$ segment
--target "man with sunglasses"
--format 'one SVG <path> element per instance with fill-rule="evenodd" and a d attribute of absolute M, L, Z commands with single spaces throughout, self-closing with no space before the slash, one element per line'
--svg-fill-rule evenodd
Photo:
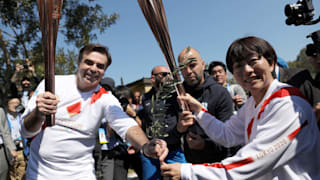
<path fill-rule="evenodd" d="M 30 153 L 27 170 L 26 179 L 30 180 L 35 179 L 39 180 L 62 179 L 78 179 L 95 180 L 94 165 L 92 154 L 96 141 L 96 134 L 103 118 L 105 118 L 112 129 L 114 129 L 121 138 L 131 143 L 136 150 L 141 149 L 143 155 L 156 158 L 163 160 L 168 152 L 165 141 L 158 139 L 149 141 L 135 121 L 124 112 L 118 100 L 109 92 L 105 91 L 99 84 L 107 68 L 111 63 L 111 57 L 107 48 L 97 44 L 89 44 L 81 49 L 78 60 L 78 69 L 76 75 L 71 75 L 55 76 L 55 94 L 44 91 L 44 81 L 40 83 L 31 99 L 22 117 L 21 134 L 25 137 L 33 137 L 30 147 Z M 50 115 L 55 113 L 55 125 L 48 127 L 44 126 L 45 115 Z"/>
<path fill-rule="evenodd" d="M 164 162 L 170 163 L 179 162 L 186 162 L 183 152 L 181 148 L 180 135 L 176 129 L 177 122 L 179 115 L 179 106 L 177 102 L 177 95 L 171 82 L 172 79 L 170 73 L 169 69 L 165 66 L 157 66 L 152 69 L 151 76 L 152 85 L 153 85 L 152 89 L 148 92 L 142 97 L 142 102 L 143 108 L 138 114 L 138 115 L 142 122 L 142 128 L 145 132 L 148 138 L 160 138 L 166 140 L 169 151 L 169 153 Z M 160 170 L 160 163 L 158 159 L 153 159 L 145 156 L 141 156 L 142 166 L 143 171 L 142 175 L 144 180 L 154 180 L 161 179 Z"/>

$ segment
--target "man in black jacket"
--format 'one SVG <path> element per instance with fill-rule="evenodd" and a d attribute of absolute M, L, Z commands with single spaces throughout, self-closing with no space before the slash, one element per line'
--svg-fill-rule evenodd
<path fill-rule="evenodd" d="M 280 67 L 279 66 L 279 71 L 278 80 L 282 82 L 286 83 L 298 88 L 304 95 L 309 103 L 313 106 L 317 104 L 318 101 L 319 103 L 320 97 L 320 91 L 316 89 L 313 78 L 311 76 L 310 72 L 306 69 L 285 68 Z"/>
<path fill-rule="evenodd" d="M 227 120 L 233 113 L 233 102 L 230 95 L 226 89 L 213 80 L 213 78 L 204 73 L 205 68 L 205 64 L 198 51 L 193 48 L 189 47 L 182 50 L 178 58 L 179 64 L 182 69 L 182 74 L 184 78 L 183 84 L 187 93 L 188 93 L 202 103 L 211 114 L 216 116 L 219 119 L 223 121 Z M 184 150 L 187 161 L 193 163 L 209 163 L 218 162 L 233 154 L 230 150 L 219 145 L 210 140 L 198 123 L 192 124 L 195 122 L 186 122 L 180 119 L 177 128 L 178 132 L 184 134 Z"/>
<path fill-rule="evenodd" d="M 314 100 L 313 109 L 316 115 L 319 129 L 320 129 L 320 55 L 318 51 L 317 53 L 313 53 L 308 55 L 308 58 L 309 60 L 315 68 L 316 72 L 317 73 L 313 82 L 315 94 Z"/>
<path fill-rule="evenodd" d="M 142 128 L 146 134 L 149 139 L 155 138 L 155 137 L 163 139 L 167 142 L 167 146 L 169 150 L 169 153 L 165 160 L 168 163 L 181 162 L 186 162 L 181 146 L 181 134 L 177 132 L 176 127 L 179 115 L 179 106 L 177 100 L 177 95 L 175 91 L 173 86 L 170 86 L 170 72 L 168 68 L 164 66 L 157 66 L 153 68 L 151 73 L 152 89 L 148 92 L 142 97 L 142 101 L 143 109 L 137 114 L 141 120 L 142 124 Z M 160 164 L 159 160 L 141 156 L 142 165 L 143 173 L 143 179 L 150 179 L 154 180 L 161 179 L 160 170 Z"/>

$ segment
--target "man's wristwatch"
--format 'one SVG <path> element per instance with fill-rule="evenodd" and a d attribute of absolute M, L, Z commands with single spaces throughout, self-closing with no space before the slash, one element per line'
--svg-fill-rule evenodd
<path fill-rule="evenodd" d="M 140 152 L 140 153 L 146 157 L 150 157 L 145 154 L 145 150 L 144 150 L 148 143 L 146 143 L 141 147 Z"/>

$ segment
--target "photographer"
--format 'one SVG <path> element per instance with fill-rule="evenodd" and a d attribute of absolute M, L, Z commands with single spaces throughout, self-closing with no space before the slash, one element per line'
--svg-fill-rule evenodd
<path fill-rule="evenodd" d="M 15 68 L 15 72 L 11 78 L 12 88 L 11 86 L 12 92 L 13 90 L 12 96 L 17 96 L 21 97 L 21 102 L 24 107 L 26 107 L 29 98 L 28 97 L 29 92 L 37 85 L 38 85 L 39 81 L 38 77 L 36 76 L 34 67 L 29 59 L 26 59 L 25 63 L 23 64 L 17 63 Z"/>
<path fill-rule="evenodd" d="M 316 78 L 313 80 L 310 75 L 309 72 L 305 73 L 295 73 L 296 79 L 302 77 L 299 79 L 309 79 L 311 78 L 310 82 L 312 83 L 311 88 L 304 88 L 298 87 L 306 97 L 312 106 L 317 118 L 318 126 L 320 129 L 320 69 L 320 29 L 319 31 L 314 32 L 307 36 L 307 38 L 311 37 L 313 41 L 313 44 L 308 44 L 306 50 L 306 54 L 311 62 L 314 66 L 317 72 Z M 312 25 L 317 24 L 320 20 L 320 16 L 316 19 L 314 19 L 314 8 L 312 0 L 299 0 L 294 4 L 289 4 L 285 6 L 285 15 L 287 16 L 286 23 L 288 25 L 294 24 L 295 26 L 304 25 Z M 296 80 L 292 82 L 300 82 Z M 286 83 L 291 84 L 290 81 Z M 297 87 L 294 83 L 292 85 Z M 300 72 L 306 72 L 305 70 Z"/>
<path fill-rule="evenodd" d="M 132 108 L 133 94 L 131 90 L 128 87 L 124 86 L 118 86 L 115 90 L 114 92 L 116 97 L 118 98 L 124 111 L 131 117 L 132 117 L 136 120 L 139 125 L 140 126 L 141 126 L 141 122 L 140 118 L 136 116 L 138 114 L 136 114 L 137 112 Z"/>
<path fill-rule="evenodd" d="M 307 36 L 307 38 L 312 38 L 313 42 L 312 44 L 308 44 L 306 48 L 306 54 L 308 58 L 312 64 L 314 66 L 317 73 L 315 80 L 318 86 L 320 83 L 320 30 L 319 30 L 317 31 L 316 31 Z"/>
<path fill-rule="evenodd" d="M 313 44 L 308 44 L 307 47 L 306 53 L 308 57 L 309 60 L 315 68 L 315 69 L 317 73 L 314 80 L 314 86 L 317 88 L 318 92 L 318 96 L 320 96 L 320 46 L 319 48 L 320 42 L 320 31 L 317 31 L 313 33 L 308 37 L 312 37 L 312 38 L 314 42 Z M 318 98 L 315 98 L 315 102 L 313 105 L 313 109 L 315 113 L 317 118 L 318 126 L 320 129 L 320 97 L 316 97 Z"/>
<path fill-rule="evenodd" d="M 19 98 L 15 97 L 12 97 L 8 102 L 7 110 L 6 117 L 7 115 L 8 124 L 11 134 L 11 136 L 16 147 L 17 157 L 17 159 L 13 166 L 10 167 L 9 170 L 10 179 L 23 179 L 25 175 L 26 163 L 25 158 L 27 155 L 27 146 L 25 150 L 24 147 L 24 140 L 21 135 L 19 131 L 19 122 L 21 118 L 21 114 L 24 110 L 24 109 Z M 23 151 L 26 150 L 25 152 Z"/>

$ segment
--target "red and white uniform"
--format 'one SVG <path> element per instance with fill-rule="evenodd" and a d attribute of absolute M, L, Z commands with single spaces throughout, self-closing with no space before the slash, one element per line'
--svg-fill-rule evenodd
<path fill-rule="evenodd" d="M 310 105 L 304 99 L 301 95 L 300 91 L 295 88 L 274 80 L 269 88 L 260 104 L 256 105 L 253 97 L 250 97 L 237 114 L 232 116 L 230 120 L 224 123 L 207 113 L 205 109 L 196 115 L 196 119 L 211 139 L 227 147 L 242 144 L 246 144 L 235 155 L 224 160 L 220 163 L 208 164 L 182 164 L 181 171 L 181 179 L 215 179 L 219 180 L 228 179 L 272 179 L 276 180 L 311 179 L 320 179 L 320 138 L 315 116 Z"/>
<path fill-rule="evenodd" d="M 24 137 L 31 137 L 35 136 L 31 143 L 29 160 L 27 170 L 27 180 L 31 179 L 44 180 L 80 179 L 91 180 L 96 179 L 94 171 L 94 160 L 92 156 L 92 152 L 96 141 L 96 137 L 101 121 L 104 117 L 108 120 L 108 124 L 123 138 L 130 127 L 138 125 L 133 119 L 128 117 L 126 113 L 123 112 L 119 102 L 111 93 L 106 91 L 98 85 L 96 88 L 88 92 L 80 92 L 77 88 L 75 75 L 69 75 L 67 76 L 56 76 L 55 81 L 55 93 L 58 97 L 60 101 L 57 108 L 57 112 L 55 115 L 56 125 L 46 128 L 35 133 L 28 132 L 23 125 L 23 119 L 21 123 L 21 132 Z M 23 115 L 22 119 L 36 107 L 36 95 L 44 91 L 44 82 L 42 81 L 38 87 L 34 95 L 29 102 L 27 108 Z"/>

